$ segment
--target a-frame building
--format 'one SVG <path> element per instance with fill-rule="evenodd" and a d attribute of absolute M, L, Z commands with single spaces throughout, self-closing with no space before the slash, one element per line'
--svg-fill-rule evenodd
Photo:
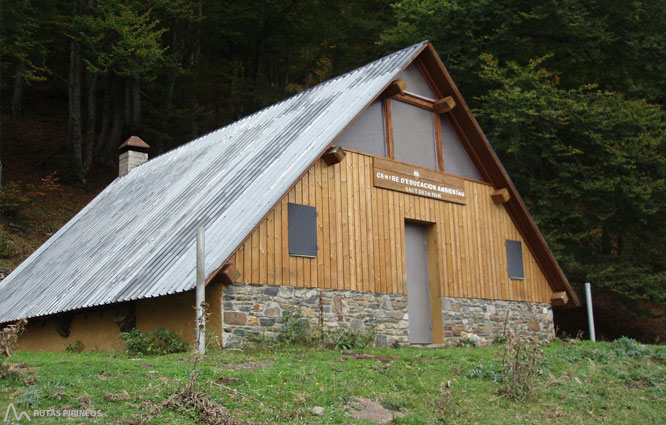
<path fill-rule="evenodd" d="M 500 163 L 430 43 L 421 42 L 317 86 L 153 159 L 116 180 L 0 284 L 0 323 L 28 317 L 30 325 L 20 344 L 25 349 L 61 349 L 79 339 L 87 349 L 117 348 L 119 330 L 135 326 L 142 331 L 164 326 L 194 339 L 195 227 L 206 227 L 206 267 L 209 326 L 228 347 L 252 333 L 278 336 L 283 316 L 297 313 L 326 328 L 374 328 L 378 345 L 454 343 L 473 334 L 488 343 L 501 331 L 553 336 L 552 306 L 577 305 L 577 298 Z M 137 163 L 131 142 L 123 147 L 124 165 Z"/>

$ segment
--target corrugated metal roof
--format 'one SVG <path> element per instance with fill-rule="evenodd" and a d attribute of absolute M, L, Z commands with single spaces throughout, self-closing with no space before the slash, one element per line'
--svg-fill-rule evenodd
<path fill-rule="evenodd" d="M 0 323 L 78 309 L 187 291 L 195 287 L 195 228 L 201 225 L 206 227 L 206 276 L 210 275 L 236 248 L 295 181 L 345 127 L 425 46 L 427 42 L 421 42 L 310 89 L 191 142 L 150 161 L 113 182 L 4 280 L 0 284 Z"/>

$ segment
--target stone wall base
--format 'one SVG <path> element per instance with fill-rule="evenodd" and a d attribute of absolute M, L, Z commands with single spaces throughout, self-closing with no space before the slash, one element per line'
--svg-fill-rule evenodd
<path fill-rule="evenodd" d="M 510 334 L 524 336 L 534 336 L 547 339 L 554 339 L 554 329 L 552 309 L 551 304 L 500 300 L 442 297 L 442 311 L 446 344 L 457 345 L 464 339 L 472 339 L 483 345 L 492 343 L 499 334 L 506 336 Z"/>
<path fill-rule="evenodd" d="M 314 288 L 299 288 L 288 286 L 277 286 L 237 283 L 224 287 L 223 300 L 223 342 L 225 347 L 235 346 L 250 334 L 261 335 L 271 338 L 277 338 L 280 332 L 283 317 L 299 313 L 310 322 L 311 326 L 323 324 L 323 328 L 328 331 L 339 329 L 374 330 L 377 335 L 376 343 L 380 346 L 389 346 L 395 343 L 406 346 L 409 342 L 408 332 L 407 301 L 406 295 L 330 290 Z"/>
<path fill-rule="evenodd" d="M 223 327 L 223 346 L 228 347 L 237 345 L 251 335 L 278 339 L 284 317 L 298 313 L 313 326 L 323 325 L 325 331 L 341 329 L 372 330 L 377 334 L 376 342 L 378 346 L 409 345 L 409 318 L 407 312 L 407 295 L 278 286 L 236 283 L 223 288 L 222 297 Z M 446 344 L 458 345 L 463 338 L 476 339 L 480 345 L 492 343 L 498 334 L 513 333 L 551 338 L 555 335 L 550 304 L 494 300 L 451 298 L 442 297 L 442 304 L 444 327 L 444 340 Z"/>

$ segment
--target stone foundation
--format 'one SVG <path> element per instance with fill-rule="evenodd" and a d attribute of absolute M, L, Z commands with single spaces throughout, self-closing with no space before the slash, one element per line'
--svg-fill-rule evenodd
<path fill-rule="evenodd" d="M 498 334 L 509 335 L 535 336 L 550 339 L 554 338 L 554 329 L 552 309 L 550 304 L 500 300 L 493 300 L 462 298 L 452 298 L 442 297 L 442 305 L 445 336 L 445 343 L 452 345 L 458 345 L 461 339 L 470 338 L 484 344 L 491 344 Z"/>
<path fill-rule="evenodd" d="M 330 330 L 350 328 L 364 330 L 372 329 L 377 333 L 376 343 L 380 346 L 389 346 L 395 343 L 406 346 L 409 342 L 406 295 L 373 293 L 350 291 L 327 290 L 315 288 L 297 288 L 289 286 L 276 286 L 235 283 L 224 288 L 223 299 L 223 342 L 225 347 L 237 345 L 246 336 L 252 334 L 274 338 L 278 338 L 283 316 L 299 313 L 310 322 L 311 326 L 317 326 L 322 323 L 325 330 Z"/>
<path fill-rule="evenodd" d="M 380 346 L 409 345 L 407 295 L 307 288 L 236 283 L 223 288 L 223 343 L 225 348 L 240 344 L 248 335 L 262 335 L 269 338 L 278 338 L 284 316 L 300 313 L 313 327 L 322 324 L 325 330 L 347 329 L 374 330 L 377 335 L 376 343 Z M 445 344 L 458 345 L 461 339 L 468 338 L 476 339 L 480 344 L 491 344 L 497 335 L 511 333 L 552 338 L 554 334 L 552 311 L 550 304 L 494 300 L 451 298 L 442 297 L 442 303 Z"/>

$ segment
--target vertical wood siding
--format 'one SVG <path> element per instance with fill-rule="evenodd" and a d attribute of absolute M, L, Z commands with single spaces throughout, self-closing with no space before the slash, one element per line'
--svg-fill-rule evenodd
<path fill-rule="evenodd" d="M 543 302 L 548 303 L 552 291 L 532 255 L 502 205 L 495 205 L 491 198 L 492 186 L 466 180 L 467 205 L 461 205 L 372 187 L 372 156 L 348 151 L 344 161 L 329 167 L 321 160 L 317 161 L 236 252 L 231 260 L 242 273 L 241 280 L 250 283 L 394 293 L 406 293 L 406 267 L 404 257 L 404 221 L 412 220 L 434 223 L 439 247 L 439 277 L 442 296 Z M 318 257 L 313 259 L 289 256 L 287 234 L 288 225 L 287 202 L 299 203 L 316 207 L 319 215 L 317 219 Z M 504 239 L 523 241 L 524 280 L 508 279 Z"/>

